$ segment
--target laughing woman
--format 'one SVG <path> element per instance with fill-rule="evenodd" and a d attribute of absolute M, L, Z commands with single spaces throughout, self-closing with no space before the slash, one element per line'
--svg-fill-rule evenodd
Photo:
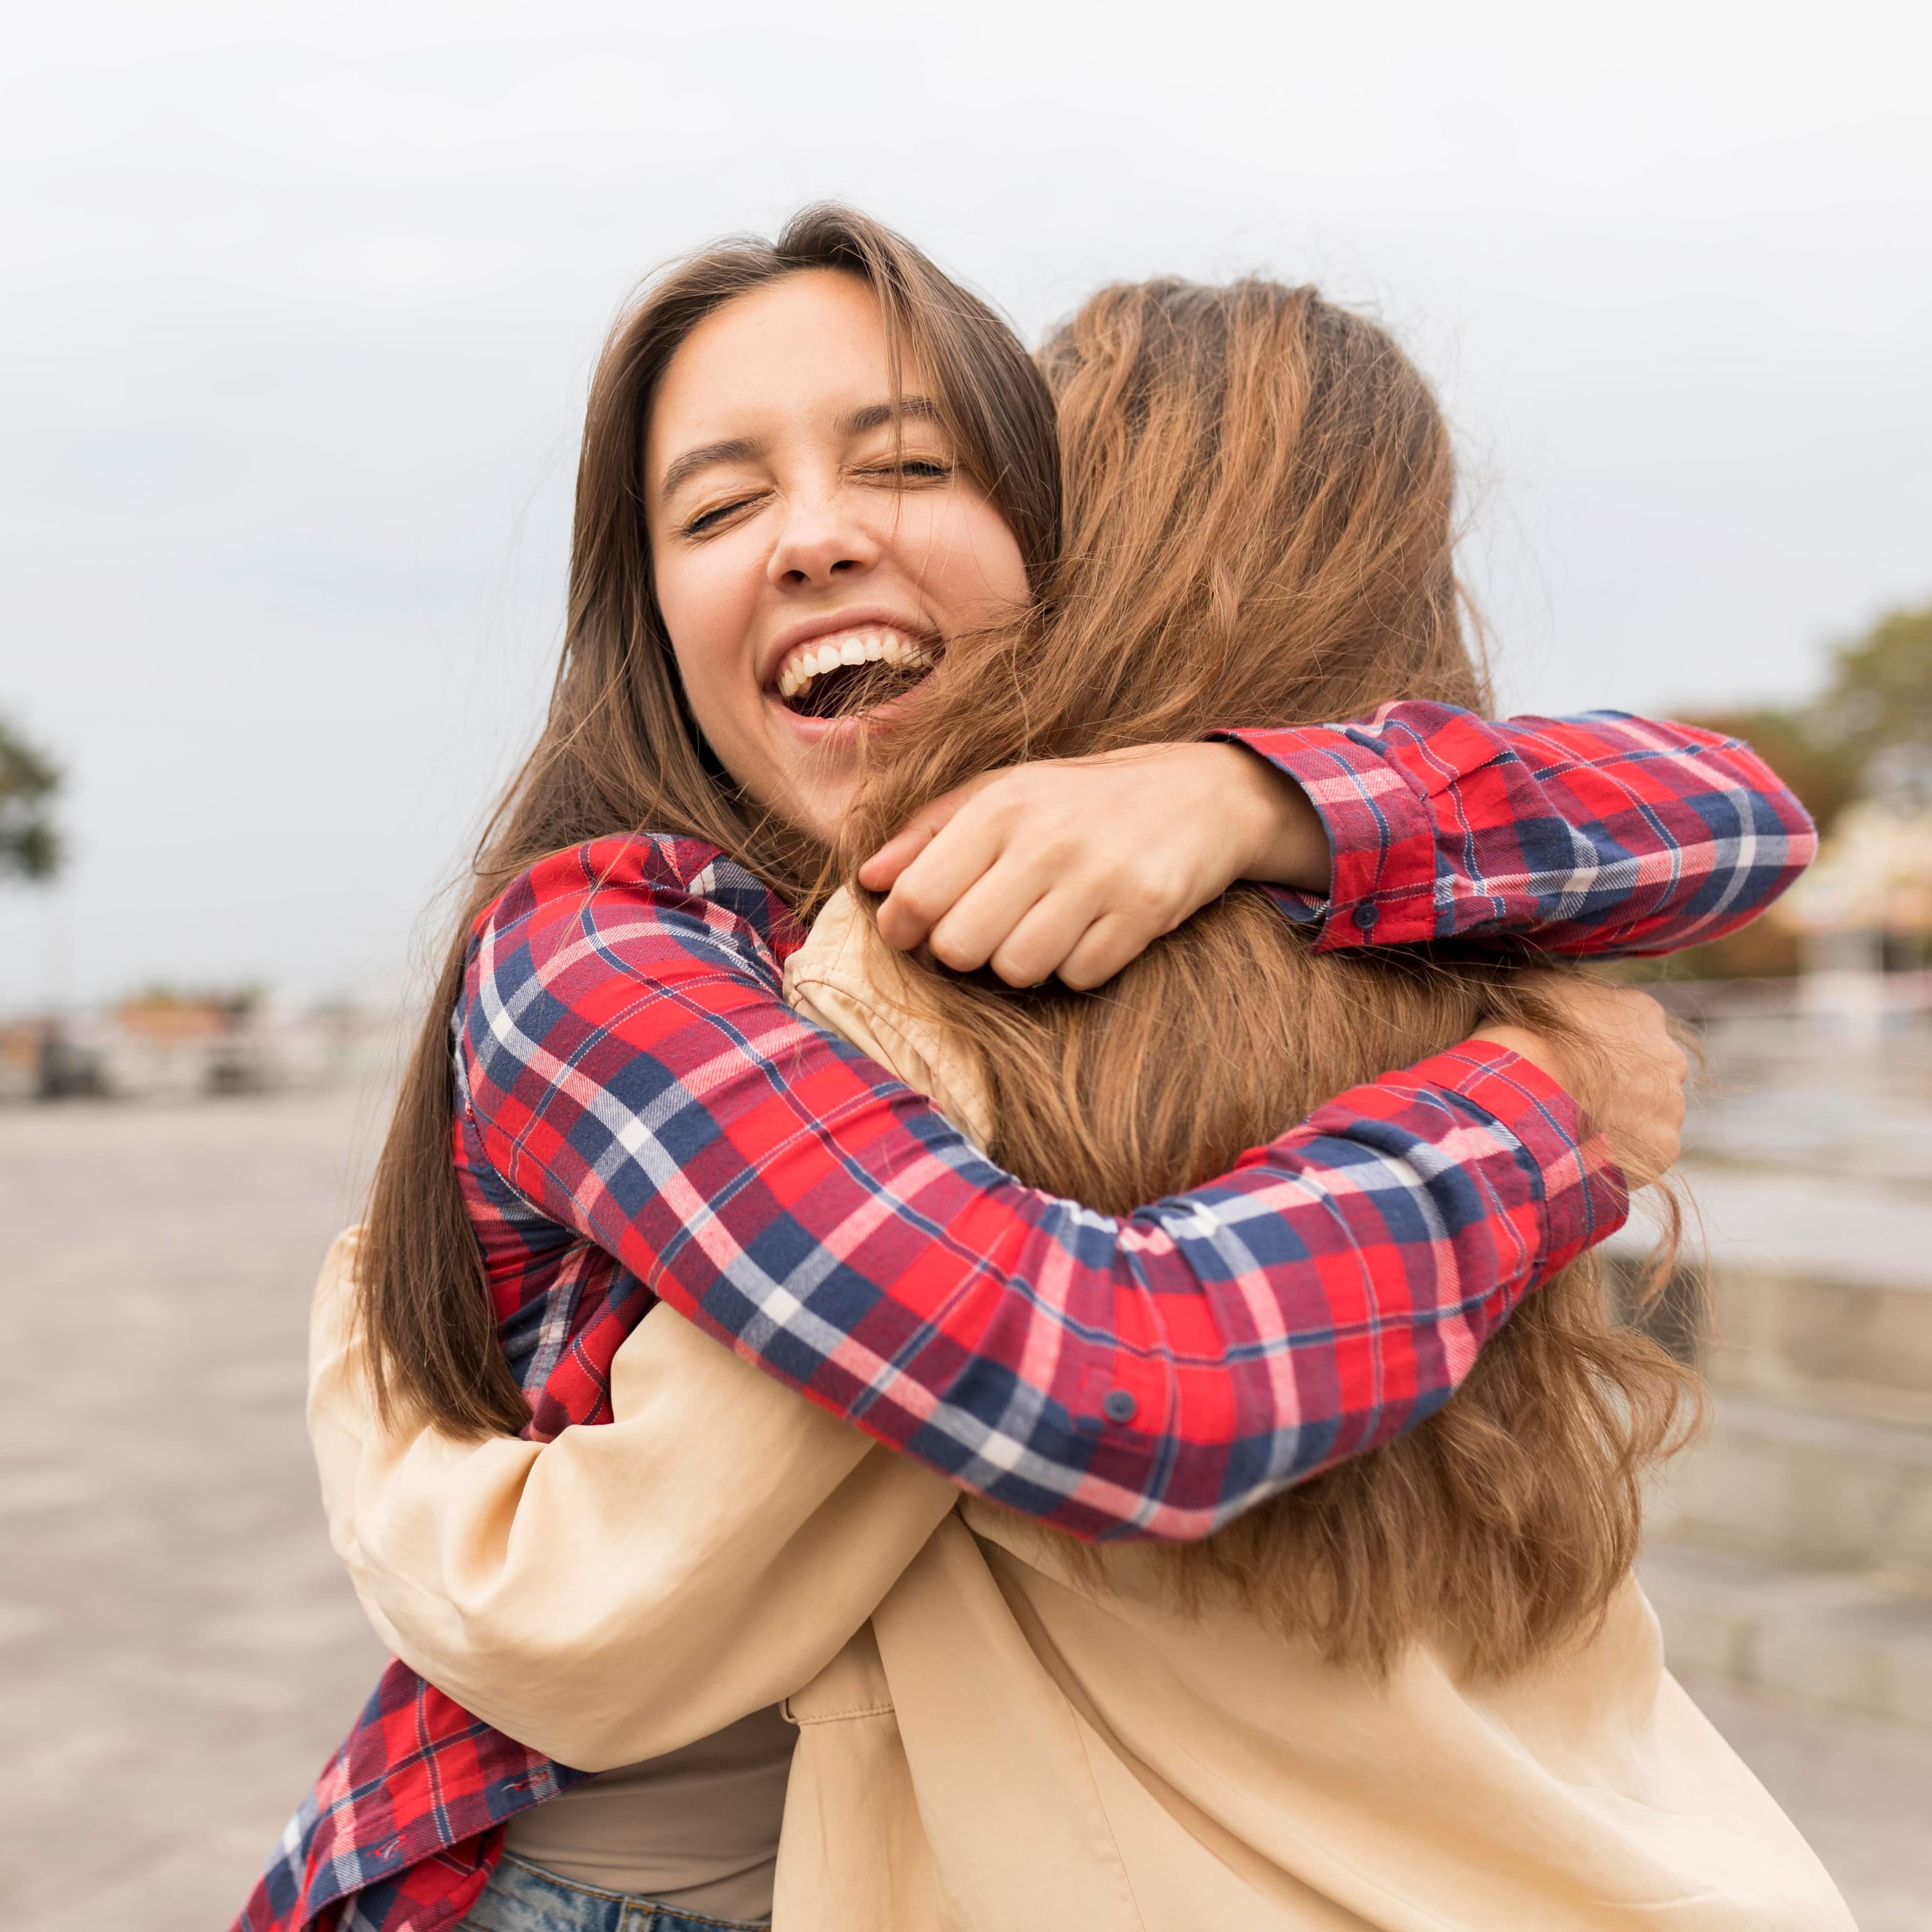
<path fill-rule="evenodd" d="M 1437 1409 L 1522 1296 L 1622 1221 L 1624 1177 L 1579 1123 L 1580 1062 L 1547 1034 L 1507 1028 L 1355 1088 L 1186 1191 L 1107 1215 L 1016 1180 L 910 1087 L 786 1006 L 779 980 L 860 774 L 859 712 L 888 725 L 929 662 L 1023 614 L 1051 588 L 1059 482 L 1045 387 L 1004 328 L 904 244 L 850 214 L 814 213 L 771 247 L 700 255 L 652 289 L 612 339 L 593 389 L 580 482 L 568 643 L 549 726 L 498 820 L 386 1148 L 362 1253 L 358 1346 L 391 1414 L 456 1438 L 519 1430 L 510 1455 L 610 1414 L 613 1358 L 658 1306 L 959 1490 L 1083 1537 L 1199 1539 L 1317 1471 L 1387 1443 Z M 1497 728 L 1444 704 L 1414 704 L 1356 728 L 1277 729 L 1010 771 L 925 814 L 866 869 L 886 937 L 1013 981 L 1096 985 L 1239 878 L 1267 884 L 1324 947 L 1530 932 L 1553 950 L 1664 950 L 1740 924 L 1792 877 L 1810 850 L 1803 814 L 1748 753 L 1698 734 L 1618 718 Z M 467 1910 L 502 1850 L 504 1825 L 546 1802 L 594 1818 L 599 1789 L 487 1726 L 399 1664 L 298 1818 L 244 1922 L 292 1927 L 344 1908 L 353 1925 L 436 1932 Z M 622 1909 L 660 1925 L 759 1922 L 770 1898 L 770 1814 L 790 1748 L 767 1708 L 831 1660 L 781 1651 L 750 1693 L 688 1672 L 680 1713 L 651 1739 L 664 1844 L 630 1848 L 658 1874 Z M 1618 1154 L 1648 1172 L 1670 1157 L 1682 1064 L 1634 998 L 1579 994 L 1623 1072 L 1582 1096 Z M 1213 598 L 1170 638 L 1178 653 L 1212 636 Z M 850 1634 L 892 1580 L 854 1580 Z M 701 1653 L 706 1604 L 694 1586 L 685 1626 Z"/>

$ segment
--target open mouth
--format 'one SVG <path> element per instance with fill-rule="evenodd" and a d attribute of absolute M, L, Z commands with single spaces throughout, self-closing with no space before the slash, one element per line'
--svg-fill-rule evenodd
<path fill-rule="evenodd" d="M 781 702 L 796 715 L 816 718 L 850 718 L 878 708 L 912 690 L 932 671 L 938 658 L 937 646 L 890 627 L 872 626 L 816 638 L 794 648 L 779 664 L 774 688 Z"/>

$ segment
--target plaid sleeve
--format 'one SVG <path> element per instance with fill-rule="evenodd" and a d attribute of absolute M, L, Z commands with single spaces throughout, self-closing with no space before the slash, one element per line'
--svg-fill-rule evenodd
<path fill-rule="evenodd" d="M 1526 1062 L 1498 1048 L 1465 1047 L 1348 1093 L 1209 1186 L 1118 1218 L 1024 1187 L 990 1163 L 924 1099 L 784 1004 L 776 963 L 716 854 L 698 869 L 674 841 L 608 841 L 544 862 L 509 890 L 480 927 L 460 1016 L 462 1102 L 484 1156 L 525 1202 L 606 1249 L 657 1295 L 818 1404 L 976 1492 L 1080 1534 L 1196 1538 L 1288 1484 L 1400 1433 L 1441 1406 L 1522 1294 L 1624 1218 L 1623 1180 L 1597 1141 L 1582 1145 L 1572 1102 Z"/>
<path fill-rule="evenodd" d="M 1300 783 L 1325 823 L 1335 860 L 1328 899 L 1283 891 L 1276 895 L 1292 917 L 1320 926 L 1322 947 L 1525 934 L 1552 953 L 1660 954 L 1723 937 L 1760 914 L 1799 876 L 1816 850 L 1815 829 L 1792 793 L 1740 741 L 1678 724 L 1604 711 L 1564 719 L 1527 717 L 1494 724 L 1450 706 L 1410 701 L 1389 705 L 1366 724 L 1228 733 Z"/>

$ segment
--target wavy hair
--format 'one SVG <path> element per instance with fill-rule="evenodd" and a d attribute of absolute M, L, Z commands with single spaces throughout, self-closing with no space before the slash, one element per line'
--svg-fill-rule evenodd
<path fill-rule="evenodd" d="M 850 847 L 862 855 L 924 802 L 982 769 L 1187 739 L 1232 726 L 1289 725 L 1360 716 L 1398 698 L 1480 706 L 1485 680 L 1467 641 L 1454 560 L 1456 479 L 1450 437 L 1429 386 L 1383 328 L 1306 288 L 1253 278 L 1211 288 L 1172 280 L 1103 290 L 1048 341 L 1040 358 L 1058 402 L 1067 538 L 1042 609 L 1006 630 L 953 644 L 911 716 L 875 738 Z M 1595 1257 L 1586 1256 L 1541 1287 L 1484 1350 L 1458 1394 L 1408 1435 L 1342 1462 L 1162 1562 L 1183 1596 L 1226 1591 L 1339 1663 L 1382 1670 L 1419 1635 L 1459 1642 L 1472 1670 L 1510 1672 L 1594 1624 L 1629 1570 L 1639 1540 L 1644 1473 L 1684 1437 L 1697 1406 L 1690 1374 L 1646 1335 L 1614 1318 Z M 1347 1088 L 1459 1042 L 1491 1018 L 1562 1028 L 1516 964 L 1441 949 L 1316 952 L 1260 889 L 1238 886 L 1091 994 L 1049 987 L 1021 993 L 916 962 L 912 1000 L 976 1054 L 994 1102 L 993 1158 L 1025 1181 L 1118 1213 L 1202 1184 Z"/>

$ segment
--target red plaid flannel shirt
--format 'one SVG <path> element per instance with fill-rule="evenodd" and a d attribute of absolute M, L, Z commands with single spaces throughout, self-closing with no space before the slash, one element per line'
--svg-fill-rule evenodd
<path fill-rule="evenodd" d="M 1578 1144 L 1568 1100 L 1525 1063 L 1496 1049 L 1460 1049 L 1345 1095 L 1216 1184 L 1118 1220 L 1021 1187 L 990 1166 L 920 1097 L 783 1006 L 778 970 L 798 935 L 782 905 L 722 854 L 686 840 L 611 839 L 544 862 L 508 890 L 480 925 L 460 1022 L 458 1165 L 495 1293 L 506 1351 L 533 1405 L 533 1436 L 608 1419 L 608 1370 L 619 1343 L 660 1297 L 811 1399 L 970 1488 L 1083 1534 L 1196 1536 L 1317 1468 L 1388 1440 L 1439 1406 L 1522 1294 L 1622 1219 L 1620 1178 Z M 1803 812 L 1747 751 L 1708 735 L 1610 715 L 1493 726 L 1445 707 L 1402 704 L 1362 727 L 1236 734 L 1300 781 L 1327 821 L 1336 860 L 1330 901 L 1282 895 L 1292 916 L 1322 921 L 1322 946 L 1524 932 L 1552 950 L 1664 951 L 1742 925 L 1797 876 L 1814 848 Z M 325 1916 L 373 1932 L 444 1932 L 467 1911 L 496 1861 L 505 1821 L 579 1777 L 502 1737 L 396 1663 L 285 1837 L 238 1925 L 290 1931 Z"/>

